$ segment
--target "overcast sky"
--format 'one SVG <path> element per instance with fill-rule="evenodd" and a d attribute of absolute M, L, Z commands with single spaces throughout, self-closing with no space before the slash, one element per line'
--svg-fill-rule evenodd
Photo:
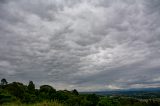
<path fill-rule="evenodd" d="M 160 87 L 160 0 L 0 0 L 0 78 L 6 78 L 8 82 L 19 81 L 27 84 L 30 79 L 38 86 L 43 84 L 47 84 L 51 85 L 57 89 L 76 89 L 80 91 L 85 91 L 104 90 L 137 88 Z"/>

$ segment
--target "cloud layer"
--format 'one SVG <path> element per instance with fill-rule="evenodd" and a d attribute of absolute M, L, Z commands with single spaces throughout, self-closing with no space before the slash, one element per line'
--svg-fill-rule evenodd
<path fill-rule="evenodd" d="M 46 84 L 52 85 L 58 89 L 73 89 L 75 88 L 81 91 L 95 90 L 118 89 L 138 88 L 155 87 L 160 87 L 160 23 L 159 19 L 160 15 L 160 4 L 159 0 L 90 0 L 23 0 L 1 0 L 0 3 L 0 76 L 6 78 L 10 81 L 21 81 L 26 83 L 30 80 L 33 80 L 37 85 Z"/>

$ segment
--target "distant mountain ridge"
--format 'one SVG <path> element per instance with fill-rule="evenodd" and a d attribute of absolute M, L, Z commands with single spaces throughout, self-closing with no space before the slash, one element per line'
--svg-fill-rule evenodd
<path fill-rule="evenodd" d="M 123 89 L 115 90 L 109 90 L 97 91 L 85 92 L 81 92 L 79 93 L 86 94 L 92 94 L 93 93 L 99 95 L 116 95 L 127 94 L 131 94 L 135 93 L 133 94 L 138 93 L 153 92 L 153 93 L 156 92 L 160 92 L 160 87 L 156 88 L 139 88 L 125 89 L 121 90 Z"/>

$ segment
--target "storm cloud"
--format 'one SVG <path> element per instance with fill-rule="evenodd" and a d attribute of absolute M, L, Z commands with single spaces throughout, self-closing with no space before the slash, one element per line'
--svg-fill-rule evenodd
<path fill-rule="evenodd" d="M 33 80 L 36 85 L 49 84 L 58 89 L 73 89 L 75 88 L 81 91 L 96 90 L 121 89 L 137 88 L 160 87 L 160 10 L 160 0 L 0 0 L 0 78 L 6 78 L 9 82 L 18 81 L 28 83 L 29 80 Z"/>

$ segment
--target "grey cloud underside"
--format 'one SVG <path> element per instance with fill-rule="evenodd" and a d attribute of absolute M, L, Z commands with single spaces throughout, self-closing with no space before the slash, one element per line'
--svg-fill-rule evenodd
<path fill-rule="evenodd" d="M 160 15 L 160 4 L 159 0 L 98 0 L 45 0 L 47 1 L 39 0 L 1 0 L 0 3 L 0 76 L 6 78 L 10 81 L 22 81 L 27 83 L 29 80 L 33 80 L 37 85 L 42 84 L 50 84 L 59 89 L 73 89 L 75 88 L 82 91 L 89 90 L 121 89 L 151 87 L 160 87 L 160 23 L 159 19 Z"/>

